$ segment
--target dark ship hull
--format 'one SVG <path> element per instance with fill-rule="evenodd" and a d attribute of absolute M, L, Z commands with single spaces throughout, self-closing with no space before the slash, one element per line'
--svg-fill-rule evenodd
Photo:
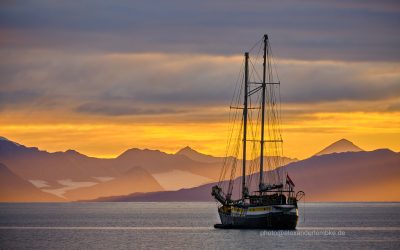
<path fill-rule="evenodd" d="M 289 230 L 294 230 L 296 227 L 298 219 L 298 208 L 294 205 L 279 205 L 275 206 L 262 206 L 242 208 L 234 206 L 230 207 L 224 206 L 218 210 L 222 224 L 216 224 L 214 228 L 251 229 L 273 229 L 280 230 L 284 229 Z"/>

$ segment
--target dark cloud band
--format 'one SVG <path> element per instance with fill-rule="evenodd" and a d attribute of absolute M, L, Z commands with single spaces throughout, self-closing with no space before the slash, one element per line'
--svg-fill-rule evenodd
<path fill-rule="evenodd" d="M 11 48 L 49 48 L 61 50 L 134 53 L 143 52 L 229 54 L 239 53 L 250 47 L 252 43 L 266 32 L 270 34 L 279 57 L 305 59 L 400 61 L 400 34 L 398 30 L 400 23 L 400 4 L 396 1 L 315 1 L 311 0 L 298 2 L 294 0 L 280 1 L 247 1 L 243 2 L 221 1 L 184 1 L 180 0 L 164 1 L 124 1 L 112 2 L 105 0 L 95 0 L 82 2 L 60 1 L 11 1 L 2 4 L 0 8 L 0 28 L 2 35 L 1 46 Z"/>

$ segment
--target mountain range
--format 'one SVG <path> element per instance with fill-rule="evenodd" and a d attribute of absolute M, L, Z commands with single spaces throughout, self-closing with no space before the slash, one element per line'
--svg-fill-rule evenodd
<path fill-rule="evenodd" d="M 378 201 L 384 202 L 391 201 L 400 201 L 400 154 L 387 149 L 380 149 L 375 151 L 365 152 L 347 152 L 322 155 L 291 163 L 285 166 L 284 169 L 295 183 L 297 190 L 301 190 L 305 192 L 307 201 L 342 202 L 355 202 Z M 198 187 L 187 189 L 183 189 L 176 191 L 170 191 L 146 193 L 135 193 L 125 196 L 103 197 L 97 199 L 94 201 L 211 201 L 213 200 L 210 194 L 212 186 L 218 183 L 209 183 Z M 239 177 L 234 181 L 233 197 L 238 197 L 241 178 Z M 249 190 L 256 190 L 256 183 L 252 183 Z M 258 174 L 254 174 L 252 180 L 258 180 Z M 221 186 L 227 186 L 225 181 Z"/>
<path fill-rule="evenodd" d="M 50 153 L 34 147 L 27 147 L 0 136 L 0 180 L 5 180 L 0 195 L 0 201 L 74 201 L 78 200 L 127 201 L 138 201 L 211 200 L 210 187 L 218 181 L 224 157 L 216 157 L 200 153 L 189 147 L 183 148 L 174 154 L 170 154 L 155 150 L 133 148 L 112 159 L 105 159 L 90 157 L 73 150 Z M 295 181 L 297 186 L 305 191 L 309 200 L 331 201 L 370 200 L 400 200 L 398 184 L 395 180 L 400 177 L 399 172 L 400 164 L 399 153 L 384 149 L 370 152 L 366 152 L 347 140 L 343 139 L 330 145 L 315 155 L 305 160 L 292 159 L 285 157 L 281 158 L 285 169 Z M 235 174 L 239 177 L 240 171 L 239 167 Z M 390 191 L 383 192 L 383 187 Z"/>
<path fill-rule="evenodd" d="M 135 192 L 145 192 L 165 190 L 176 190 L 198 186 L 202 184 L 219 180 L 221 166 L 224 158 L 202 154 L 190 148 L 186 147 L 174 154 L 170 154 L 156 150 L 131 148 L 127 150 L 117 157 L 112 159 L 105 159 L 90 157 L 73 150 L 52 153 L 33 147 L 28 147 L 0 136 L 0 162 L 16 175 L 34 185 L 40 190 L 70 201 L 86 199 L 92 199 L 108 195 L 123 195 Z M 284 157 L 282 159 L 285 164 L 296 160 Z"/>

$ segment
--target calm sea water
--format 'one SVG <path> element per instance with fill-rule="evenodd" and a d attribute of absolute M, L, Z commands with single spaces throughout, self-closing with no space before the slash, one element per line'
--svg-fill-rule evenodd
<path fill-rule="evenodd" d="M 276 248 L 295 249 L 400 249 L 400 203 L 306 203 L 305 210 L 302 203 L 300 209 L 300 218 L 297 231 L 234 230 L 213 229 L 213 224 L 219 222 L 215 203 L 30 203 L 21 204 L 12 203 L 0 203 L 0 249 L 161 249 L 233 249 L 237 248 L 244 249 Z"/>

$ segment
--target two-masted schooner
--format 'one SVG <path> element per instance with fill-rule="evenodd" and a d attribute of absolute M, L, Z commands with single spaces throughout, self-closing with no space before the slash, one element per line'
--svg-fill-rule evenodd
<path fill-rule="evenodd" d="M 284 162 L 281 132 L 280 128 L 281 121 L 280 112 L 280 80 L 274 67 L 274 61 L 269 41 L 268 35 L 264 35 L 262 39 L 254 45 L 252 49 L 244 54 L 244 59 L 238 79 L 234 97 L 232 101 L 230 118 L 232 125 L 227 147 L 226 155 L 218 185 L 214 186 L 211 193 L 219 204 L 218 211 L 222 224 L 216 224 L 215 228 L 256 228 L 279 229 L 295 229 L 298 221 L 298 209 L 297 202 L 305 193 L 301 191 L 295 193 L 293 182 L 283 168 Z M 241 178 L 234 178 L 240 174 Z"/>

